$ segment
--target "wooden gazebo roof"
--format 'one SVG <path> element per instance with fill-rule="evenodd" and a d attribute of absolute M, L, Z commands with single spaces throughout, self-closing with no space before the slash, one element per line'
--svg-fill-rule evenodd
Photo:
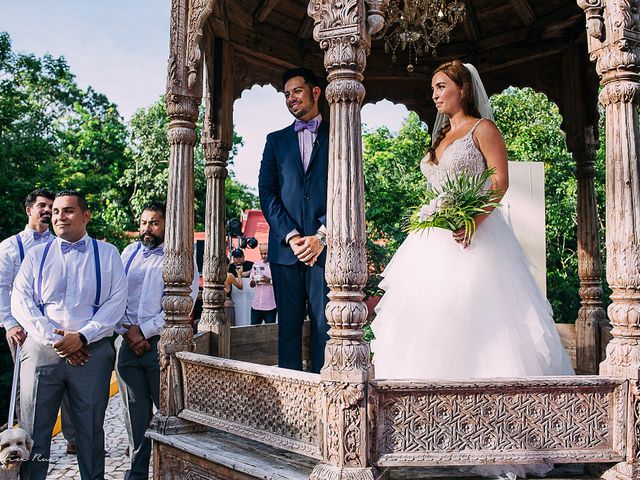
<path fill-rule="evenodd" d="M 399 53 L 397 64 L 392 63 L 382 40 L 373 40 L 365 75 L 366 103 L 375 102 L 384 99 L 403 104 L 429 122 L 436 115 L 430 96 L 429 78 L 434 68 L 446 60 L 457 58 L 473 63 L 479 68 L 489 96 L 510 86 L 529 86 L 544 93 L 563 109 L 565 77 L 573 70 L 586 77 L 580 80 L 589 103 L 583 123 L 592 124 L 595 118 L 597 78 L 588 59 L 584 15 L 574 0 L 464 0 L 466 10 L 465 21 L 454 29 L 450 43 L 439 46 L 435 56 L 428 54 L 420 58 L 413 74 L 406 73 L 407 53 Z M 234 52 L 235 97 L 239 97 L 243 90 L 255 84 L 272 84 L 279 87 L 282 68 L 303 65 L 319 73 L 324 72 L 322 52 L 313 38 L 313 21 L 307 14 L 307 0 L 236 0 L 231 2 L 217 2 L 217 8 L 209 18 L 209 26 L 216 35 L 229 40 Z M 568 69 L 564 60 L 569 57 L 574 66 Z"/>

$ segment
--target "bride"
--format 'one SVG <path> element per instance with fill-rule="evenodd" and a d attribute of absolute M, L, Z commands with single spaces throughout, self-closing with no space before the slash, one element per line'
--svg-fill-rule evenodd
<path fill-rule="evenodd" d="M 380 287 L 386 291 L 376 309 L 376 316 L 371 326 L 375 337 L 372 346 L 376 377 L 386 379 L 460 379 L 557 375 L 573 375 L 574 371 L 557 333 L 549 303 L 539 290 L 530 270 L 529 262 L 510 227 L 497 209 L 475 217 L 477 230 L 470 242 L 465 242 L 465 231 L 452 232 L 437 228 L 409 234 L 386 268 Z M 454 61 L 438 67 L 432 79 L 433 99 L 438 112 L 432 144 L 420 168 L 432 186 L 439 187 L 446 179 L 462 172 L 473 175 L 481 173 L 488 168 L 494 168 L 490 188 L 505 192 L 508 187 L 507 154 L 503 137 L 493 122 L 487 96 L 477 71 L 472 65 Z M 511 478 L 526 473 L 522 467 L 509 466 L 507 476 Z M 491 471 L 491 467 L 484 467 L 480 474 L 505 473 L 505 466 Z"/>

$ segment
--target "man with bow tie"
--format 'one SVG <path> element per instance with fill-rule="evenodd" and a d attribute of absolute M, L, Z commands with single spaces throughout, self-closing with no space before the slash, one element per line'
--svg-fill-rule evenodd
<path fill-rule="evenodd" d="M 128 283 L 128 299 L 126 312 L 117 325 L 116 332 L 122 336 L 116 342 L 118 349 L 116 367 L 120 392 L 124 406 L 125 422 L 129 439 L 130 468 L 125 475 L 125 480 L 137 480 L 148 479 L 151 448 L 151 441 L 144 436 L 153 415 L 153 407 L 159 408 L 160 382 L 160 370 L 157 346 L 166 319 L 162 308 L 162 299 L 165 286 L 162 275 L 164 253 L 165 215 L 165 204 L 161 202 L 150 202 L 144 206 L 140 219 L 139 241 L 126 247 L 121 255 Z M 194 262 L 194 277 L 192 285 L 192 297 L 194 304 L 198 293 L 198 275 L 197 266 Z"/>
<path fill-rule="evenodd" d="M 42 243 L 46 243 L 54 238 L 49 229 L 51 222 L 51 209 L 55 194 L 47 189 L 37 189 L 28 194 L 25 200 L 25 209 L 28 220 L 27 226 L 21 232 L 6 239 L 0 245 L 0 324 L 5 328 L 7 341 L 14 361 L 15 359 L 16 345 L 22 345 L 26 337 L 26 333 L 11 314 L 11 292 L 14 280 L 19 270 L 24 257 L 31 248 Z M 75 441 L 75 430 L 71 421 L 68 400 L 65 394 L 62 405 L 62 429 L 63 435 L 67 442 L 67 453 L 75 454 L 76 450 Z M 20 420 L 19 389 L 16 401 L 18 419 Z"/>
<path fill-rule="evenodd" d="M 325 344 L 328 339 L 328 327 L 325 316 L 328 290 L 324 276 L 326 233 L 326 201 L 327 195 L 329 127 L 320 114 L 318 103 L 322 92 L 317 78 L 309 69 L 299 68 L 286 71 L 282 77 L 287 108 L 295 118 L 294 124 L 268 135 L 261 164 L 258 184 L 261 207 L 270 228 L 268 245 L 274 291 L 278 310 L 279 336 L 278 350 L 280 367 L 302 370 L 302 330 L 304 318 L 308 314 L 310 321 L 311 372 L 319 373 L 323 365 Z"/>
<path fill-rule="evenodd" d="M 52 221 L 57 238 L 32 248 L 25 257 L 15 281 L 11 299 L 12 314 L 28 334 L 22 346 L 20 384 L 21 394 L 22 426 L 33 439 L 31 460 L 22 465 L 21 478 L 29 480 L 44 480 L 47 474 L 52 429 L 64 392 L 68 395 L 73 422 L 76 428 L 79 471 L 83 480 L 104 478 L 104 420 L 115 353 L 109 339 L 125 310 L 127 297 L 126 276 L 117 250 L 113 245 L 93 239 L 87 234 L 86 227 L 91 217 L 86 201 L 78 192 L 66 190 L 57 193 L 52 208 Z"/>
<path fill-rule="evenodd" d="M 25 255 L 33 246 L 47 242 L 53 238 L 49 230 L 51 219 L 51 209 L 55 194 L 45 189 L 39 189 L 32 192 L 26 197 L 25 206 L 28 222 L 24 230 L 6 239 L 0 243 L 0 321 L 5 329 L 12 356 L 15 356 L 16 345 L 22 345 L 26 336 L 23 329 L 11 314 L 11 306 L 10 299 L 13 282 L 18 272 Z"/>

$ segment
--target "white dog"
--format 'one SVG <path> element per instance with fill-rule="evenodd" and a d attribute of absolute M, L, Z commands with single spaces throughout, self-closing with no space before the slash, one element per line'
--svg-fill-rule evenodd
<path fill-rule="evenodd" d="M 28 434 L 21 428 L 4 430 L 0 435 L 0 480 L 12 480 L 17 479 L 23 461 L 28 461 L 33 443 L 33 442 Z"/>

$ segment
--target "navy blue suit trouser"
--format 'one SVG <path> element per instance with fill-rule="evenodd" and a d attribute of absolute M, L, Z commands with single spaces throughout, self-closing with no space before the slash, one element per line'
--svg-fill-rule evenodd
<path fill-rule="evenodd" d="M 328 301 L 327 295 L 329 290 L 324 277 L 324 267 L 317 264 L 310 268 L 299 261 L 292 265 L 284 265 L 271 263 L 272 278 L 278 314 L 279 334 L 278 346 L 279 366 L 283 368 L 302 370 L 302 333 L 304 318 L 308 314 L 310 321 L 310 336 L 311 372 L 319 373 L 324 363 L 324 353 L 325 345 L 328 339 L 328 326 L 325 315 L 325 308 Z"/>

